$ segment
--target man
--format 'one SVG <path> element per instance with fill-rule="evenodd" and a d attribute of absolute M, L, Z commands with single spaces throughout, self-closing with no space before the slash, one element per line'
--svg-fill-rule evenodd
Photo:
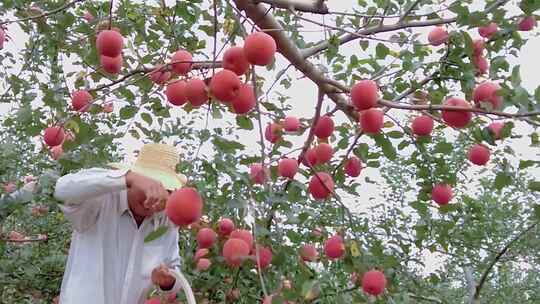
<path fill-rule="evenodd" d="M 148 144 L 142 148 L 136 161 L 133 166 L 110 164 L 115 170 L 94 168 L 63 176 L 57 182 L 54 196 L 65 204 L 60 207 L 65 215 L 72 223 L 74 230 L 60 294 L 60 304 L 143 304 L 147 294 L 154 286 L 164 291 L 177 292 L 181 287 L 185 290 L 191 303 L 195 303 L 188 283 L 179 270 L 180 262 L 178 242 L 178 229 L 171 223 L 163 212 L 169 192 L 179 188 L 187 182 L 185 176 L 176 174 L 175 169 L 179 159 L 174 147 L 161 144 Z M 162 226 L 170 227 L 165 234 L 145 244 L 144 239 L 153 231 Z"/>

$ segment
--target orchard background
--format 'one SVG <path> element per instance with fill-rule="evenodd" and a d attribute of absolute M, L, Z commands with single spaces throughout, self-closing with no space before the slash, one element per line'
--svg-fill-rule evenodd
<path fill-rule="evenodd" d="M 1 2 L 0 103 L 1 116 L 0 201 L 0 298 L 2 303 L 49 303 L 58 295 L 72 231 L 52 196 L 55 180 L 64 173 L 121 160 L 132 160 L 143 142 L 167 142 L 178 146 L 183 160 L 178 168 L 203 197 L 205 215 L 197 225 L 180 228 L 183 271 L 189 277 L 200 303 L 257 303 L 272 295 L 272 303 L 484 303 L 540 303 L 539 162 L 540 89 L 537 74 L 538 30 L 524 31 L 522 20 L 540 10 L 540 1 L 405 1 L 399 0 L 355 1 L 245 0 L 223 1 L 43 1 L 5 0 Z M 190 101 L 181 106 L 172 105 L 165 88 L 183 79 L 209 80 L 222 70 L 224 52 L 234 46 L 243 47 L 245 37 L 253 32 L 266 32 L 278 46 L 274 61 L 264 66 L 251 66 L 239 79 L 253 87 L 256 102 L 247 114 L 235 114 L 235 108 L 208 91 L 211 100 L 196 108 Z M 260 272 L 250 260 L 237 267 L 228 266 L 221 255 L 224 238 L 213 244 L 206 257 L 212 264 L 205 270 L 196 267 L 197 231 L 204 226 L 215 229 L 223 216 L 232 219 L 237 227 L 249 230 L 260 245 L 272 250 L 271 264 Z M 96 47 L 96 35 L 115 27 L 123 36 L 122 64 L 119 71 L 104 66 Z M 366 110 L 351 100 L 350 88 L 364 80 L 376 81 L 376 107 Z M 384 292 L 375 297 L 362 290 L 361 277 L 370 270 L 383 270 L 387 283 Z M 449 113 L 473 118 L 462 127 L 452 127 L 442 113 L 452 108 L 445 103 L 452 95 L 469 102 Z M 276 166 L 283 157 L 300 160 L 310 153 L 313 161 L 300 165 L 293 179 L 281 177 Z M 49 148 L 43 138 L 44 128 L 60 124 L 68 135 L 60 146 Z M 180 49 L 194 55 L 190 73 L 175 73 L 171 56 Z M 436 204 L 430 195 L 436 184 L 449 184 L 454 194 L 449 204 Z M 486 165 L 474 165 L 469 159 L 469 149 L 477 143 L 488 148 L 491 155 Z M 325 249 L 326 240 L 341 234 L 346 249 L 343 255 L 332 260 Z M 321 184 L 315 172 L 326 172 L 331 176 L 335 189 L 328 194 L 328 185 L 318 189 L 325 198 L 316 200 L 309 183 Z M 428 137 L 415 134 L 411 121 L 421 115 L 436 125 Z M 483 101 L 475 103 L 474 89 L 487 80 L 500 86 Z M 92 100 L 85 111 L 77 111 L 71 97 L 76 90 L 87 90 Z M 330 137 L 315 136 L 317 123 L 325 116 L 333 120 L 335 127 Z M 358 177 L 349 176 L 344 168 L 351 157 L 360 159 L 363 167 Z M 316 247 L 319 259 L 305 262 L 298 255 L 306 243 Z M 297 132 L 283 130 L 286 116 L 300 117 L 301 127 Z M 330 160 L 320 164 L 316 161 L 325 142 L 331 146 Z M 163 84 L 152 82 L 152 75 L 172 70 L 172 77 Z M 492 122 L 504 122 L 500 137 L 488 127 Z M 269 174 L 250 174 L 254 164 L 263 164 Z M 374 111 L 374 123 L 359 123 L 363 114 Z M 429 41 L 428 37 L 435 28 L 441 41 Z M 382 112 L 385 120 L 381 132 L 375 127 Z M 483 39 L 485 50 L 478 50 L 476 39 Z M 496 23 L 496 31 L 477 28 Z"/>

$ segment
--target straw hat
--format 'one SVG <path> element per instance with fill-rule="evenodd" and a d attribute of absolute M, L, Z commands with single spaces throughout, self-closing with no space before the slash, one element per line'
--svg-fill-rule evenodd
<path fill-rule="evenodd" d="M 179 162 L 179 155 L 174 146 L 163 144 L 151 143 L 153 144 L 147 144 L 142 147 L 134 164 L 113 163 L 109 163 L 108 166 L 118 169 L 128 169 L 134 172 L 156 180 L 162 183 L 167 190 L 175 190 L 181 187 L 187 183 L 187 179 L 185 175 L 181 174 L 177 174 L 175 170 L 176 166 Z"/>

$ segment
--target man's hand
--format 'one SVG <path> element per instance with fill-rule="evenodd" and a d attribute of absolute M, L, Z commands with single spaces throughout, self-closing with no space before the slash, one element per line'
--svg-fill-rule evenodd
<path fill-rule="evenodd" d="M 171 272 L 169 268 L 162 264 L 154 269 L 153 270 L 151 275 L 151 279 L 153 283 L 153 284 L 157 285 L 163 290 L 168 290 L 172 289 L 176 281 L 176 279 Z"/>
<path fill-rule="evenodd" d="M 165 207 L 165 202 L 167 201 L 169 194 L 160 182 L 140 174 L 130 171 L 126 175 L 126 184 L 128 188 L 132 188 L 137 189 L 141 191 L 145 194 L 146 198 L 143 204 L 146 209 L 151 209 L 155 212 L 162 211 Z"/>

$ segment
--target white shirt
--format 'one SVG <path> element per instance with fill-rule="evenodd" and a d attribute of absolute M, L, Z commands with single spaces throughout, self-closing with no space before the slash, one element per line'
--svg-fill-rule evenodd
<path fill-rule="evenodd" d="M 126 171 L 94 168 L 63 176 L 57 182 L 54 196 L 65 204 L 60 207 L 72 224 L 74 229 L 68 258 L 61 289 L 60 304 L 143 304 L 147 294 L 153 287 L 151 280 L 151 271 L 162 263 L 171 268 L 177 281 L 171 291 L 176 292 L 187 282 L 179 270 L 180 262 L 178 242 L 178 229 L 162 211 L 144 219 L 143 223 L 138 227 L 128 206 L 125 176 Z M 169 226 L 167 232 L 156 240 L 144 244 L 144 238 L 160 226 Z"/>

